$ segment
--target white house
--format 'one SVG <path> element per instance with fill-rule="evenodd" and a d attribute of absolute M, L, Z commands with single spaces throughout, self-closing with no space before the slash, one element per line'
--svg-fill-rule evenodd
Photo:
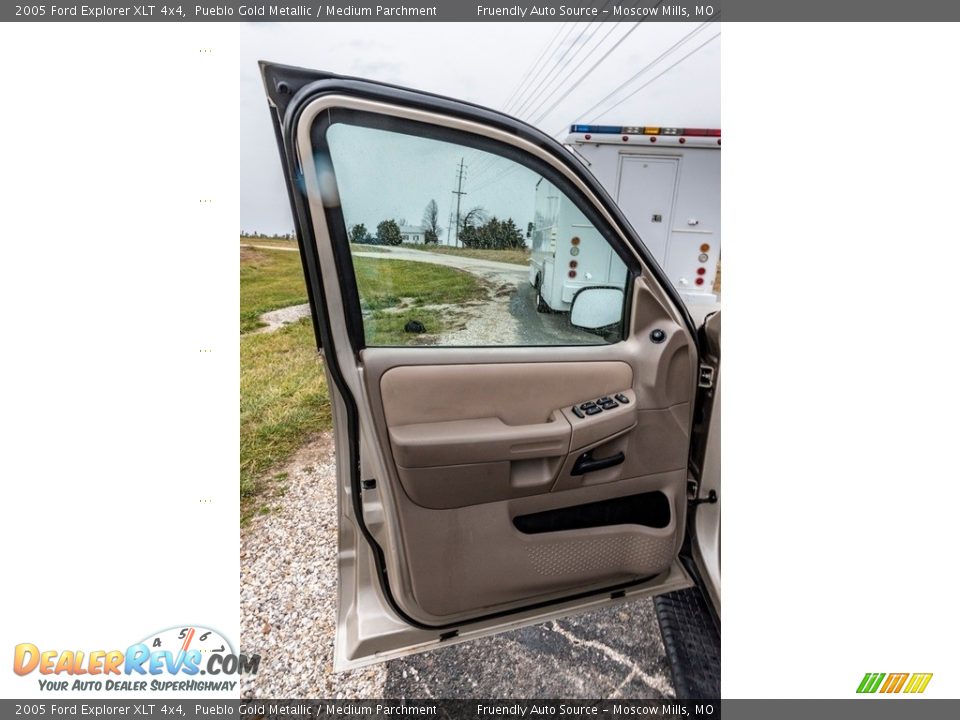
<path fill-rule="evenodd" d="M 425 228 L 418 225 L 403 225 L 399 227 L 402 239 L 402 243 L 407 244 L 424 244 L 425 240 Z"/>

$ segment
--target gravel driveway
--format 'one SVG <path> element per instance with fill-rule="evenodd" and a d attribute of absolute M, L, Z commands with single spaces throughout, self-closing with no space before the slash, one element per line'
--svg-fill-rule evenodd
<path fill-rule="evenodd" d="M 476 697 L 554 698 L 597 697 L 656 698 L 674 697 L 669 671 L 651 600 L 642 600 L 556 622 L 550 622 L 350 672 L 332 673 L 337 578 L 336 561 L 335 464 L 331 434 L 323 434 L 299 451 L 285 469 L 286 492 L 273 500 L 274 512 L 255 518 L 241 530 L 241 646 L 245 652 L 262 654 L 259 673 L 242 681 L 243 697 L 272 698 L 453 698 Z"/>

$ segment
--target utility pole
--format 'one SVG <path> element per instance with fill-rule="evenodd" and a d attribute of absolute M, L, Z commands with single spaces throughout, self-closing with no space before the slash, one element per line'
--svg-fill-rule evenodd
<path fill-rule="evenodd" d="M 464 159 L 462 156 L 459 165 L 457 185 L 457 190 L 451 192 L 457 196 L 456 209 L 456 225 L 455 227 L 456 233 L 454 241 L 454 246 L 459 247 L 460 212 L 461 206 L 461 196 L 468 194 L 462 191 L 462 186 L 464 174 Z"/>

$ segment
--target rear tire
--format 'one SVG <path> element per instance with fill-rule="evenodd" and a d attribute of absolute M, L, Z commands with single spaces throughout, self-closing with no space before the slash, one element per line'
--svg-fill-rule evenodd
<path fill-rule="evenodd" d="M 536 290 L 536 309 L 538 313 L 542 313 L 544 314 L 552 312 L 551 308 L 549 306 L 544 300 L 541 293 L 542 281 L 538 276 L 535 288 Z"/>

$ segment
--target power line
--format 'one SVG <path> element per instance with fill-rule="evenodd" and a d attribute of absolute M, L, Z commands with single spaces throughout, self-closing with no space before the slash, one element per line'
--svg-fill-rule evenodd
<path fill-rule="evenodd" d="M 711 21 L 702 24 L 685 35 L 680 39 L 647 64 L 636 73 L 618 86 L 590 108 L 581 114 L 581 117 L 585 117 L 595 110 L 608 100 L 613 97 L 625 87 L 647 72 L 663 59 L 715 21 Z M 565 130 L 567 126 L 565 126 L 553 134 L 555 135 Z"/>
<path fill-rule="evenodd" d="M 547 109 L 531 122 L 535 124 L 543 120 L 577 87 L 602 64 L 643 21 L 643 19 L 635 24 L 596 62 Z M 591 112 L 650 69 L 675 50 L 715 21 L 710 21 L 701 25 L 686 35 L 622 84 L 589 109 L 584 115 Z M 720 34 L 717 33 L 646 83 L 635 90 L 604 111 L 608 112 L 658 79 L 704 47 Z M 472 191 L 475 193 L 481 191 L 497 183 L 516 169 L 517 165 L 512 165 L 500 171 Z M 609 31 L 584 59 L 589 58 L 603 43 L 610 34 Z M 474 176 L 479 177 L 496 165 L 494 160 Z M 534 110 L 539 109 L 550 96 L 549 94 Z M 593 34 L 585 41 L 588 43 Z M 556 88 L 550 94 L 556 93 Z M 559 64 L 559 59 L 555 66 Z"/>
<path fill-rule="evenodd" d="M 571 20 L 568 24 L 566 32 L 560 37 L 563 26 L 558 30 L 557 36 L 559 40 L 556 45 L 546 57 L 541 67 L 531 77 L 529 84 L 524 92 L 529 92 L 532 87 L 538 82 L 543 72 L 548 66 L 549 61 L 560 49 L 564 43 L 576 27 L 578 23 Z M 523 102 L 523 94 L 522 93 L 516 97 L 514 101 L 504 106 L 503 112 L 512 112 L 511 108 L 516 107 Z"/>
<path fill-rule="evenodd" d="M 580 32 L 567 48 L 563 55 L 556 61 L 551 69 L 543 79 L 539 89 L 534 91 L 529 97 L 522 101 L 515 114 L 519 116 L 524 107 L 540 98 L 549 86 L 584 49 L 588 47 L 590 42 L 604 23 L 586 23 Z M 497 164 L 496 157 L 480 165 L 474 174 L 474 179 L 479 179 L 495 168 Z M 591 48 L 584 59 L 584 62 L 597 50 L 616 28 L 615 23 L 597 44 Z M 582 44 L 579 45 L 573 54 L 569 55 L 570 51 L 589 28 L 596 24 Z M 562 86 L 562 83 L 553 88 L 540 102 L 534 110 L 538 109 L 545 102 Z M 604 10 L 613 0 L 606 0 L 606 3 L 599 9 Z M 565 56 L 567 61 L 560 66 Z M 502 176 L 503 171 L 499 171 L 498 177 Z"/>
<path fill-rule="evenodd" d="M 643 20 L 636 23 L 618 40 L 609 48 L 605 54 L 572 85 L 568 87 L 564 93 L 560 95 L 548 109 L 534 120 L 530 121 L 535 124 L 540 121 L 571 93 L 578 86 L 614 51 L 618 48 L 623 41 L 639 27 Z M 535 112 L 549 99 L 549 96 L 532 111 Z M 607 33 L 608 37 L 612 30 Z M 553 91 L 555 92 L 560 86 Z"/>
<path fill-rule="evenodd" d="M 506 108 L 515 98 L 531 77 L 534 70 L 547 56 L 547 52 L 553 44 L 568 23 L 562 23 L 553 36 L 544 47 L 539 56 L 528 69 L 518 85 L 507 99 L 501 104 L 501 108 Z"/>
<path fill-rule="evenodd" d="M 645 18 L 638 22 L 633 26 L 593 65 L 575 82 L 549 107 L 534 120 L 532 121 L 535 125 L 543 120 L 567 97 L 613 52 L 621 45 L 623 41 L 643 23 L 647 19 Z M 661 4 L 663 0 L 657 3 L 657 8 Z"/>
<path fill-rule="evenodd" d="M 570 64 L 587 46 L 603 25 L 602 23 L 596 23 L 596 26 L 591 30 L 589 35 L 584 39 L 583 43 L 578 46 L 575 52 L 566 59 L 561 66 L 559 61 L 548 77 L 544 79 L 539 88 L 530 98 L 526 106 L 526 113 L 531 114 L 530 107 L 539 100 L 551 85 L 556 78 L 561 78 L 561 86 L 562 84 L 562 73 Z M 598 46 L 608 37 L 612 31 L 616 29 L 617 24 L 612 24 Z M 547 95 L 547 97 L 557 90 L 555 86 Z M 577 39 L 583 35 L 583 32 Z"/>
<path fill-rule="evenodd" d="M 718 32 L 652 78 L 603 111 L 601 115 L 610 111 L 651 84 L 689 58 L 718 37 L 720 33 Z M 592 112 L 599 105 L 645 72 L 679 46 L 698 33 L 710 23 L 705 23 L 673 45 L 643 69 L 617 88 L 599 103 L 586 112 Z M 518 165 L 512 165 L 499 173 L 488 181 L 473 190 L 475 194 L 500 181 L 516 169 Z"/>
<path fill-rule="evenodd" d="M 461 157 L 458 174 L 457 189 L 451 192 L 457 196 L 456 205 L 456 219 L 454 245 L 457 248 L 459 241 L 460 216 L 461 200 L 462 196 L 468 194 L 462 191 L 462 187 L 464 172 L 464 158 Z"/>
<path fill-rule="evenodd" d="M 586 23 L 581 31 L 564 53 L 553 65 L 541 82 L 539 91 L 534 90 L 532 81 L 524 92 L 532 90 L 534 94 L 524 99 L 522 92 L 516 99 L 519 105 L 514 113 L 519 117 L 520 110 L 531 101 L 537 99 L 556 76 L 556 69 L 565 57 L 583 34 L 593 23 Z M 497 158 L 487 158 L 479 163 L 473 175 L 474 180 L 480 178 L 494 170 L 497 164 Z M 573 55 L 569 57 L 560 69 L 561 73 L 581 51 L 586 48 L 603 23 L 597 22 L 596 27 L 579 47 Z M 584 61 L 592 55 L 597 50 L 616 28 L 614 23 L 611 28 L 603 37 L 588 53 Z M 534 74 L 528 69 L 531 81 L 539 79 L 546 67 L 546 63 Z M 576 23 L 571 23 L 566 34 L 561 40 L 554 54 L 574 30 Z M 550 48 L 563 30 L 563 24 L 556 34 L 545 50 Z M 613 0 L 608 0 L 600 7 L 600 11 L 605 10 Z M 559 86 L 549 92 L 547 98 L 558 90 Z M 541 58 L 548 58 L 546 51 L 541 54 Z M 504 113 L 510 103 L 504 107 Z M 637 0 L 636 5 L 642 0 Z"/>
<path fill-rule="evenodd" d="M 489 179 L 480 186 L 473 189 L 473 193 L 475 194 L 495 184 L 508 175 L 518 169 L 521 168 L 528 169 L 516 162 L 511 162 L 509 166 L 500 170 L 496 175 Z"/>
<path fill-rule="evenodd" d="M 562 88 L 564 78 L 562 74 L 579 55 L 584 50 L 589 46 L 590 42 L 605 23 L 597 22 L 594 28 L 583 42 L 577 49 L 555 72 L 550 72 L 553 77 L 545 78 L 538 92 L 531 98 L 526 110 L 527 116 L 532 116 L 555 93 Z M 621 23 L 611 23 L 603 36 L 586 54 L 579 64 L 585 63 L 619 27 Z M 599 10 L 604 11 L 612 0 L 608 0 Z M 560 82 L 550 88 L 551 84 L 559 78 Z M 539 100 L 539 103 L 534 107 L 530 107 Z"/>
<path fill-rule="evenodd" d="M 576 37 L 569 43 L 563 53 L 554 63 L 540 84 L 540 90 L 534 92 L 511 111 L 518 116 L 528 107 L 531 101 L 537 97 L 544 86 L 552 81 L 556 70 L 559 66 L 566 58 L 570 52 L 577 43 L 591 23 L 586 23 L 580 30 Z"/>
<path fill-rule="evenodd" d="M 522 79 L 520 84 L 501 107 L 502 112 L 509 112 L 510 106 L 517 102 L 523 102 L 523 93 L 529 90 L 536 79 L 540 77 L 547 64 L 549 57 L 557 51 L 576 26 L 577 22 L 567 22 L 561 24 L 538 58 L 525 73 L 525 79 L 530 79 L 524 88 L 525 83 Z M 496 158 L 488 157 L 481 159 L 474 176 L 479 177 L 489 171 L 496 163 Z M 553 46 L 566 26 L 567 31 L 555 48 Z M 524 91 L 519 92 L 522 87 Z"/>
<path fill-rule="evenodd" d="M 634 90 L 612 105 L 601 112 L 596 117 L 598 118 L 611 111 L 636 94 L 654 82 L 668 72 L 673 69 L 721 35 L 718 32 L 703 43 L 698 46 L 671 65 L 642 85 Z"/>

